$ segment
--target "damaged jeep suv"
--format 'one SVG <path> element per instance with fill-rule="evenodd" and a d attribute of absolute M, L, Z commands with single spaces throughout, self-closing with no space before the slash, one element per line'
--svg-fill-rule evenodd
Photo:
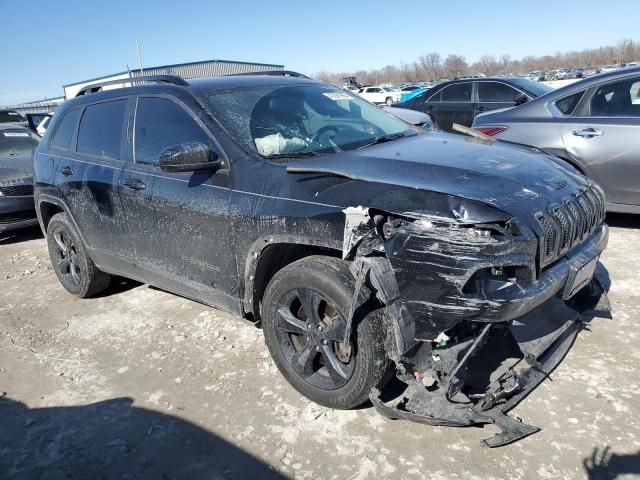
<path fill-rule="evenodd" d="M 604 304 L 604 294 L 591 276 L 607 241 L 603 192 L 596 184 L 555 158 L 534 149 L 415 128 L 350 93 L 293 73 L 270 72 L 185 81 L 175 76 L 136 78 L 134 87 L 106 89 L 104 84 L 90 85 L 58 109 L 34 156 L 35 202 L 55 273 L 66 290 L 82 298 L 105 290 L 112 275 L 128 277 L 243 316 L 261 326 L 274 363 L 294 388 L 317 403 L 336 408 L 354 408 L 369 399 L 383 415 L 430 424 L 460 426 L 494 423 L 502 431 L 486 443 L 495 447 L 521 438 L 537 430 L 505 414 L 539 384 L 564 357 L 589 312 Z M 393 373 L 400 380 L 387 384 Z"/>

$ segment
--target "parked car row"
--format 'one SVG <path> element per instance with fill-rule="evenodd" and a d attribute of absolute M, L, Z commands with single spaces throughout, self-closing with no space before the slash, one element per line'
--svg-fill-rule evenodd
<path fill-rule="evenodd" d="M 580 68 L 564 68 L 545 71 L 533 71 L 526 75 L 526 77 L 533 81 L 549 81 L 575 79 L 583 78 L 595 75 L 601 73 L 606 73 L 620 69 L 626 68 L 630 68 L 638 66 L 638 62 L 631 62 L 633 63 L 610 65 L 595 66 Z"/>
<path fill-rule="evenodd" d="M 552 90 L 551 87 L 519 77 L 487 77 L 483 78 L 461 79 L 442 83 L 421 93 L 407 101 L 394 104 L 395 107 L 421 111 L 430 115 L 434 123 L 434 127 L 446 131 L 451 131 L 453 123 L 471 127 L 474 117 L 479 113 L 514 106 L 528 101 Z"/>

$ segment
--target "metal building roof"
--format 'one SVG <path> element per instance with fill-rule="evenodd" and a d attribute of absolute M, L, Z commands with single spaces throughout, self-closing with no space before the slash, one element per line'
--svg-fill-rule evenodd
<path fill-rule="evenodd" d="M 130 75 L 134 77 L 145 75 L 154 75 L 169 74 L 178 75 L 186 79 L 193 78 L 219 76 L 240 73 L 244 73 L 284 69 L 283 65 L 233 61 L 216 59 L 202 61 L 160 66 L 143 68 L 143 75 L 138 69 L 129 71 L 125 71 L 72 83 L 67 84 L 62 86 L 65 88 L 111 78 L 124 75 Z"/>

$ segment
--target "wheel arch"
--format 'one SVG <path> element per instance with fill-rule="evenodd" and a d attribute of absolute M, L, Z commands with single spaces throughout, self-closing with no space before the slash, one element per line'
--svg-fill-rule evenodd
<path fill-rule="evenodd" d="M 51 218 L 58 213 L 65 213 L 75 228 L 82 242 L 86 245 L 83 233 L 67 205 L 62 199 L 49 195 L 38 195 L 35 200 L 37 206 L 36 211 L 43 234 L 46 236 L 46 231 Z"/>
<path fill-rule="evenodd" d="M 260 304 L 268 284 L 275 274 L 289 264 L 306 257 L 314 255 L 319 255 L 338 258 L 342 258 L 342 251 L 340 246 L 329 243 L 323 243 L 306 239 L 283 236 L 260 239 L 254 243 L 247 256 L 244 275 L 244 296 L 243 303 L 245 315 L 257 322 L 260 320 Z"/>

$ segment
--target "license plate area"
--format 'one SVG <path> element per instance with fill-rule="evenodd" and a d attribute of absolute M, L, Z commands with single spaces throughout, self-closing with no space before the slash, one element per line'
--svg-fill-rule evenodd
<path fill-rule="evenodd" d="M 590 282 L 594 274 L 599 258 L 599 254 L 593 258 L 580 266 L 576 268 L 572 267 L 571 271 L 568 278 L 563 295 L 563 299 L 567 300 L 573 296 L 582 288 Z"/>

